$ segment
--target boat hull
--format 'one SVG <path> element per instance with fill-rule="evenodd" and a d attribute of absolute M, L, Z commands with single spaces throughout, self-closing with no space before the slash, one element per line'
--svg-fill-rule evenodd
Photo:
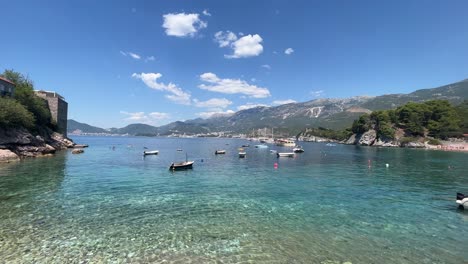
<path fill-rule="evenodd" d="M 277 157 L 279 158 L 280 157 L 294 157 L 294 153 L 277 153 Z"/>
<path fill-rule="evenodd" d="M 460 193 L 457 193 L 457 198 L 456 202 L 458 205 L 459 209 L 468 209 L 468 197 Z"/>
<path fill-rule="evenodd" d="M 183 170 L 192 169 L 194 161 L 188 161 L 190 162 L 174 163 L 170 165 L 169 170 L 175 171 L 176 170 Z"/>
<path fill-rule="evenodd" d="M 143 154 L 144 156 L 151 155 L 158 155 L 159 153 L 159 151 L 144 151 Z"/>

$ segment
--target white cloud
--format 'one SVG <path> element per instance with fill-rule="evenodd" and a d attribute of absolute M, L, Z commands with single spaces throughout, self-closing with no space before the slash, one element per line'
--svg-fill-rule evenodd
<path fill-rule="evenodd" d="M 295 51 L 291 48 L 288 48 L 283 52 L 287 55 L 289 55 L 293 53 Z"/>
<path fill-rule="evenodd" d="M 214 40 L 218 43 L 219 47 L 224 47 L 228 46 L 232 43 L 237 40 L 237 36 L 233 32 L 229 31 L 223 32 L 224 31 L 220 31 L 215 33 L 215 38 Z"/>
<path fill-rule="evenodd" d="M 200 101 L 196 99 L 193 100 L 194 104 L 196 107 L 209 108 L 225 108 L 232 104 L 232 102 L 225 98 L 213 98 L 206 101 Z"/>
<path fill-rule="evenodd" d="M 163 74 L 157 73 L 140 73 L 142 74 L 133 73 L 131 77 L 142 80 L 148 87 L 156 90 L 169 92 L 171 94 L 164 96 L 173 102 L 180 104 L 189 105 L 191 104 L 190 100 L 191 96 L 188 92 L 183 91 L 183 90 L 172 83 L 166 84 L 157 82 L 157 79 L 161 78 Z"/>
<path fill-rule="evenodd" d="M 124 56 L 128 56 L 132 57 L 132 58 L 137 60 L 141 59 L 141 56 L 137 54 L 132 52 L 128 52 L 120 51 L 120 54 Z"/>
<path fill-rule="evenodd" d="M 324 93 L 324 91 L 322 90 L 319 90 L 315 91 L 311 91 L 310 94 L 315 97 L 321 97 Z"/>
<path fill-rule="evenodd" d="M 269 70 L 271 69 L 271 66 L 267 64 L 263 64 L 265 65 L 261 65 L 261 67 Z"/>
<path fill-rule="evenodd" d="M 183 37 L 189 36 L 193 37 L 199 30 L 207 27 L 207 23 L 203 21 L 199 18 L 199 14 L 190 14 L 180 13 L 176 14 L 171 13 L 163 15 L 164 22 L 162 26 L 165 30 L 166 34 L 170 36 Z"/>
<path fill-rule="evenodd" d="M 263 40 L 259 34 L 251 35 L 247 35 L 243 36 L 243 33 L 239 33 L 240 38 L 237 37 L 236 34 L 230 31 L 220 31 L 215 33 L 215 41 L 218 43 L 219 47 L 228 47 L 233 50 L 233 54 L 225 55 L 226 58 L 244 58 L 256 56 L 260 55 L 263 51 L 263 47 L 261 43 Z"/>
<path fill-rule="evenodd" d="M 138 60 L 142 57 L 140 55 L 130 52 L 128 52 L 128 56 L 129 55 L 133 58 Z"/>
<path fill-rule="evenodd" d="M 168 113 L 156 112 L 152 112 L 147 115 L 152 119 L 160 120 L 167 119 L 170 117 Z"/>
<path fill-rule="evenodd" d="M 263 47 L 260 43 L 264 40 L 258 34 L 252 35 L 249 34 L 240 38 L 231 45 L 234 51 L 234 54 L 230 55 L 225 55 L 226 58 L 244 58 L 249 57 L 256 56 L 260 55 L 263 51 Z"/>
<path fill-rule="evenodd" d="M 159 121 L 164 120 L 170 118 L 170 116 L 168 113 L 154 112 L 147 114 L 144 112 L 132 112 L 120 111 L 120 113 L 126 116 L 124 119 L 125 121 L 142 123 L 151 124 L 155 124 Z"/>
<path fill-rule="evenodd" d="M 154 61 L 155 59 L 155 57 L 153 56 L 148 56 L 150 57 L 146 57 L 145 61 Z"/>
<path fill-rule="evenodd" d="M 203 9 L 203 13 L 202 11 L 203 15 L 207 16 L 211 16 L 211 13 L 207 12 L 209 11 L 205 9 L 204 11 Z"/>
<path fill-rule="evenodd" d="M 201 89 L 216 92 L 228 94 L 244 94 L 250 97 L 257 98 L 262 98 L 269 97 L 270 93 L 267 88 L 259 87 L 255 85 L 248 84 L 246 81 L 238 79 L 221 79 L 214 74 L 209 72 L 210 73 L 205 73 L 200 76 L 201 81 L 209 83 L 210 84 L 202 84 L 198 86 Z"/>
<path fill-rule="evenodd" d="M 214 117 L 229 116 L 234 114 L 235 112 L 232 110 L 229 110 L 225 111 L 218 111 L 200 112 L 196 114 L 196 115 L 200 117 L 205 119 Z"/>
<path fill-rule="evenodd" d="M 242 111 L 240 110 L 245 110 L 258 107 L 268 107 L 268 105 L 264 104 L 258 104 L 250 103 L 246 103 L 248 104 L 238 106 L 237 109 L 237 110 Z"/>
<path fill-rule="evenodd" d="M 294 103 L 298 102 L 292 99 L 288 99 L 286 100 L 276 100 L 271 103 L 274 105 L 280 105 L 292 103 Z"/>

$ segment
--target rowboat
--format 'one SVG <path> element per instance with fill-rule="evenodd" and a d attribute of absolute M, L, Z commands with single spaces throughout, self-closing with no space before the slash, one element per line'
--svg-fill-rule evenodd
<path fill-rule="evenodd" d="M 294 157 L 294 152 L 279 152 L 278 154 L 277 152 L 277 157 Z"/>
<path fill-rule="evenodd" d="M 221 154 L 225 154 L 226 152 L 226 150 L 216 150 L 215 153 L 215 155 Z"/>
<path fill-rule="evenodd" d="M 169 169 L 174 171 L 175 170 L 181 170 L 192 169 L 192 164 L 193 166 L 194 161 L 186 161 L 184 162 L 172 163 Z"/>
<path fill-rule="evenodd" d="M 155 150 L 151 151 L 144 151 L 143 154 L 144 156 L 149 155 L 157 155 L 159 154 L 159 150 Z"/>

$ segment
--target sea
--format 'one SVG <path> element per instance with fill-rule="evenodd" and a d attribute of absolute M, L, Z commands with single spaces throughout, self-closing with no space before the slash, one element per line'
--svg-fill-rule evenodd
<path fill-rule="evenodd" d="M 458 210 L 455 200 L 457 191 L 468 193 L 468 153 L 463 153 L 410 149 L 365 147 L 306 142 L 300 142 L 305 151 L 290 158 L 277 156 L 269 151 L 288 152 L 292 149 L 271 145 L 267 148 L 255 148 L 256 142 L 243 139 L 202 138 L 99 137 L 74 136 L 75 143 L 90 144 L 83 154 L 72 154 L 70 150 L 59 152 L 54 157 L 33 158 L 14 163 L 0 164 L 0 263 L 317 263 L 326 264 L 341 263 L 468 263 L 468 210 Z M 171 162 L 194 160 L 193 170 L 169 171 Z M 143 150 L 159 150 L 159 155 L 143 157 Z M 246 158 L 238 158 L 238 148 L 245 144 Z M 215 150 L 226 149 L 226 155 L 215 155 Z"/>

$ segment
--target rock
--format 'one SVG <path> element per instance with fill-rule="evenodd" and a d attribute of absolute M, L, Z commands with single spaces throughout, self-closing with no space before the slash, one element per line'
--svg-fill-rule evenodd
<path fill-rule="evenodd" d="M 86 144 L 85 144 L 76 144 L 72 147 L 75 148 L 86 148 L 90 146 Z"/>
<path fill-rule="evenodd" d="M 420 142 L 410 142 L 402 144 L 403 147 L 412 148 L 425 148 L 425 144 Z"/>
<path fill-rule="evenodd" d="M 10 150 L 6 149 L 0 149 L 0 163 L 5 162 L 7 163 L 13 161 L 20 161 L 19 156 Z"/>
<path fill-rule="evenodd" d="M 353 134 L 348 140 L 343 143 L 346 144 L 353 145 L 357 144 L 356 135 L 357 134 Z"/>
<path fill-rule="evenodd" d="M 386 140 L 382 141 L 380 138 L 378 139 L 374 142 L 373 146 L 388 147 L 398 147 L 400 146 L 396 143 L 392 141 Z"/>
<path fill-rule="evenodd" d="M 72 154 L 79 154 L 84 153 L 84 150 L 82 149 L 73 149 L 72 152 Z"/>
<path fill-rule="evenodd" d="M 372 129 L 362 134 L 359 139 L 358 142 L 359 145 L 370 146 L 375 142 L 377 136 L 375 130 Z"/>

